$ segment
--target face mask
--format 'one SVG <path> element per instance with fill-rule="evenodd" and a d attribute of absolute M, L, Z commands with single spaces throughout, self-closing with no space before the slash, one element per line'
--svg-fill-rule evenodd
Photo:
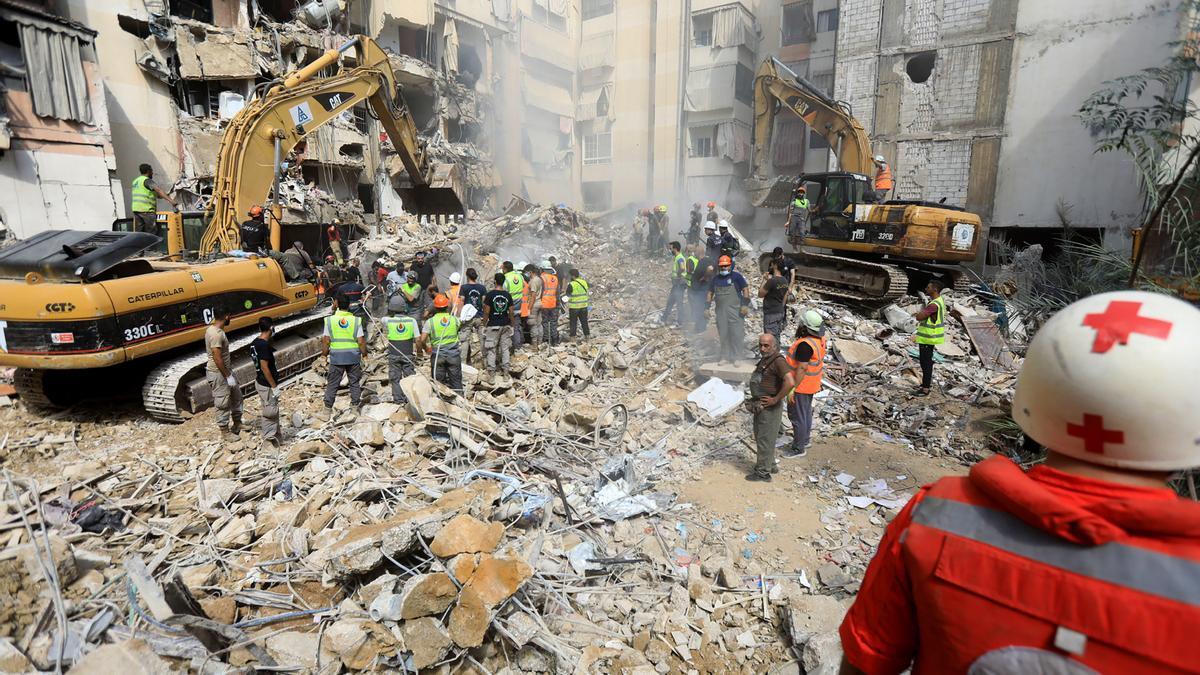
<path fill-rule="evenodd" d="M 730 275 L 731 271 L 732 270 L 721 270 L 719 275 L 726 276 Z"/>

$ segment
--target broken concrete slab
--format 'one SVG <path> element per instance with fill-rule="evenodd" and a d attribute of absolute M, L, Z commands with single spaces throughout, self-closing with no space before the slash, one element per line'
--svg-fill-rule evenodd
<path fill-rule="evenodd" d="M 104 645 L 89 653 L 71 668 L 71 672 L 86 675 L 112 675 L 116 673 L 123 675 L 170 675 L 174 672 L 169 663 L 154 653 L 146 642 L 138 639 L 132 639 L 117 643 Z"/>
<path fill-rule="evenodd" d="M 304 633 L 296 631 L 286 631 L 269 636 L 266 641 L 266 649 L 279 663 L 291 666 L 300 666 L 313 670 L 317 669 L 318 655 L 318 633 Z"/>
<path fill-rule="evenodd" d="M 468 515 L 463 514 L 453 518 L 443 526 L 430 544 L 430 551 L 442 558 L 452 557 L 462 553 L 475 553 L 482 552 L 489 553 L 495 550 L 504 532 L 503 524 L 497 522 L 485 523 Z"/>
<path fill-rule="evenodd" d="M 854 340 L 835 338 L 832 342 L 837 352 L 848 365 L 859 366 L 876 362 L 884 357 L 888 353 L 874 345 Z"/>
<path fill-rule="evenodd" d="M 436 619 L 428 617 L 422 617 L 405 622 L 401 628 L 401 634 L 405 649 L 413 654 L 413 665 L 418 669 L 424 669 L 444 659 L 453 643 L 450 635 L 440 622 Z"/>
<path fill-rule="evenodd" d="M 523 560 L 515 558 L 499 558 L 493 557 L 482 560 L 464 588 L 470 588 L 477 594 L 486 607 L 494 607 L 517 592 L 520 588 L 532 575 L 532 568 Z"/>
<path fill-rule="evenodd" d="M 0 673 L 25 673 L 34 670 L 34 667 L 30 661 L 12 642 L 7 639 L 0 639 Z"/>
<path fill-rule="evenodd" d="M 468 586 L 463 588 L 459 596 L 458 601 L 450 615 L 449 628 L 450 636 L 454 643 L 460 647 L 468 648 L 477 647 L 483 643 L 483 639 L 491 623 L 492 613 L 476 589 Z"/>
<path fill-rule="evenodd" d="M 842 658 L 842 650 L 838 633 L 834 630 L 813 637 L 807 641 L 803 648 L 801 661 L 806 675 L 836 675 L 839 671 Z"/>
<path fill-rule="evenodd" d="M 743 384 L 748 382 L 756 366 L 755 362 L 750 360 L 740 360 L 734 363 L 707 362 L 700 365 L 697 370 L 704 376 L 718 378 L 732 384 Z"/>
<path fill-rule="evenodd" d="M 440 614 L 450 607 L 458 595 L 458 588 L 446 573 L 438 572 L 414 576 L 406 581 L 402 590 L 399 594 L 400 618 L 410 619 Z"/>

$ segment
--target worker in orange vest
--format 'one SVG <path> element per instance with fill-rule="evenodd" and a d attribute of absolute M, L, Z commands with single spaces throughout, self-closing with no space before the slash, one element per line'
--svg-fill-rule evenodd
<path fill-rule="evenodd" d="M 881 203 L 887 200 L 889 193 L 894 189 L 894 182 L 891 170 L 883 155 L 877 155 L 873 158 L 873 162 L 876 168 L 876 174 L 874 180 L 874 188 L 876 201 Z"/>
<path fill-rule="evenodd" d="M 1047 449 L 1045 461 L 1026 471 L 1005 456 L 993 456 L 973 466 L 968 476 L 944 478 L 921 489 L 889 524 L 855 601 L 839 629 L 845 657 L 841 673 L 963 673 L 1156 673 L 1197 672 L 1193 635 L 1200 624 L 1200 503 L 1179 498 L 1167 483 L 1175 473 L 1200 466 L 1200 360 L 1194 356 L 1200 333 L 1200 311 L 1185 302 L 1157 293 L 1122 291 L 1087 297 L 1064 308 L 1039 330 L 1029 347 L 1016 387 L 1011 413 L 1023 431 Z"/>
<path fill-rule="evenodd" d="M 786 353 L 787 361 L 792 368 L 797 386 L 788 401 L 788 414 L 793 430 L 791 447 L 782 454 L 786 458 L 805 457 L 810 440 L 812 425 L 812 408 L 813 396 L 821 390 L 825 356 L 827 348 L 822 316 L 814 310 L 810 309 L 802 313 L 796 333 L 796 339 Z"/>
<path fill-rule="evenodd" d="M 559 343 L 558 320 L 560 312 L 558 294 L 559 280 L 552 262 L 544 259 L 541 263 L 542 272 L 540 276 L 542 285 L 542 293 L 540 307 L 543 339 L 548 346 L 553 347 Z"/>
<path fill-rule="evenodd" d="M 522 272 L 525 283 L 523 287 L 521 307 L 519 313 L 524 342 L 532 346 L 536 349 L 539 345 L 541 333 L 541 321 L 540 314 L 543 285 L 540 270 L 534 264 L 527 264 L 523 267 Z"/>

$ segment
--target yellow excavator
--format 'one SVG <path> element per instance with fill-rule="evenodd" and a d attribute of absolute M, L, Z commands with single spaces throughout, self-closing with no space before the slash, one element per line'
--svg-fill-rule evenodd
<path fill-rule="evenodd" d="M 982 224 L 979 216 L 956 206 L 922 201 L 895 199 L 880 203 L 873 188 L 873 167 L 870 138 L 846 105 L 832 99 L 777 60 L 769 57 L 759 66 L 754 85 L 754 156 L 746 187 L 755 206 L 788 209 L 790 219 L 794 189 L 804 185 L 810 206 L 807 217 L 796 220 L 804 226 L 788 226 L 787 238 L 794 250 L 788 255 L 797 261 L 797 283 L 820 294 L 857 301 L 886 302 L 904 294 L 911 285 L 922 288 L 926 279 L 937 277 L 950 286 L 963 286 L 969 281 L 960 263 L 976 260 Z M 827 141 L 837 157 L 839 171 L 769 179 L 770 153 L 775 120 L 781 110 L 790 110 Z M 832 254 L 816 253 L 805 248 L 831 249 Z M 760 258 L 760 265 L 766 266 L 769 254 Z"/>
<path fill-rule="evenodd" d="M 246 351 L 257 331 L 244 331 L 264 316 L 276 318 L 277 363 L 284 378 L 307 369 L 318 354 L 322 312 L 315 311 L 320 296 L 312 281 L 288 278 L 276 256 L 233 253 L 240 249 L 239 224 L 251 206 L 268 203 L 271 248 L 278 252 L 283 236 L 278 190 L 281 162 L 302 138 L 364 100 L 382 123 L 408 175 L 392 178 L 408 210 L 417 213 L 462 213 L 462 183 L 455 166 L 434 165 L 426 155 L 385 52 L 370 38 L 359 36 L 268 88 L 232 119 L 222 138 L 210 209 L 202 214 L 158 213 L 167 241 L 147 232 L 51 230 L 0 251 L 0 366 L 17 368 L 14 382 L 19 395 L 33 405 L 57 407 L 85 397 L 101 397 L 120 377 L 143 376 L 142 397 L 145 409 L 156 419 L 176 423 L 213 403 L 204 376 L 203 333 L 218 309 L 229 309 L 233 373 L 246 391 L 253 390 L 254 370 Z M 351 58 L 330 77 L 317 77 L 318 72 Z"/>

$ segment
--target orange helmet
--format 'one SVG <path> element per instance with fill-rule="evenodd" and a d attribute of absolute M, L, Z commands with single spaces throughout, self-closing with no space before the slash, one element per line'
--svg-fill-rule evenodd
<path fill-rule="evenodd" d="M 433 307 L 437 309 L 448 308 L 449 306 L 449 299 L 443 294 L 439 294 L 435 296 L 433 303 Z"/>
<path fill-rule="evenodd" d="M 252 217 L 260 217 L 263 213 L 263 208 L 258 205 L 254 205 L 248 210 L 248 215 Z"/>
<path fill-rule="evenodd" d="M 712 201 L 711 201 L 707 202 L 707 207 L 711 209 L 716 207 L 716 203 Z"/>
<path fill-rule="evenodd" d="M 731 257 L 727 255 L 724 255 L 719 258 L 718 263 L 719 266 L 732 265 L 732 261 Z"/>

